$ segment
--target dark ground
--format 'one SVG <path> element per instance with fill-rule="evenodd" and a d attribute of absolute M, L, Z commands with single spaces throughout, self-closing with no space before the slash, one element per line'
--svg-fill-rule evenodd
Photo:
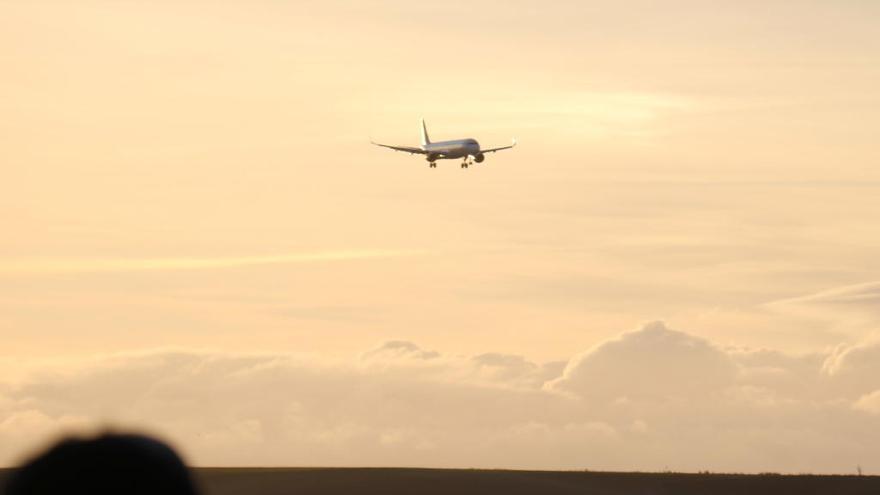
<path fill-rule="evenodd" d="M 306 469 L 284 468 L 251 469 L 239 468 L 209 468 L 195 470 L 206 495 L 287 495 L 306 494 L 327 495 L 369 493 L 393 495 L 398 494 L 440 495 L 495 494 L 513 495 L 522 494 L 682 495 L 697 494 L 725 495 L 730 494 L 833 494 L 837 495 L 864 494 L 880 495 L 880 476 L 823 476 L 801 475 L 795 476 L 761 475 L 623 473 L 406 469 Z M 10 472 L 0 469 L 0 487 Z"/>

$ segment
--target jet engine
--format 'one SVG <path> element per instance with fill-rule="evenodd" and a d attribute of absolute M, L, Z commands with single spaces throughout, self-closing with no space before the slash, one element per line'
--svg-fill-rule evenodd
<path fill-rule="evenodd" d="M 478 154 L 474 157 L 474 161 L 477 163 L 481 163 L 484 161 L 485 157 L 483 154 Z"/>

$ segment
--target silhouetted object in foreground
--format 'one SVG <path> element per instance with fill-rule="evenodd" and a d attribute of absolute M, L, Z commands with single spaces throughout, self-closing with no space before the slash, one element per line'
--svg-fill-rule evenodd
<path fill-rule="evenodd" d="M 92 439 L 81 439 L 73 438 L 64 440 L 25 464 L 13 474 L 6 488 L 6 495 L 56 495 L 77 493 L 127 495 L 196 495 L 197 491 L 189 471 L 175 452 L 167 445 L 151 438 L 135 435 L 106 434 Z"/>

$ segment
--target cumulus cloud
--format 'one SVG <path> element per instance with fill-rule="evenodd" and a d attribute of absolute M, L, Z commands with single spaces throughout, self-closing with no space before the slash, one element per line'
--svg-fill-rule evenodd
<path fill-rule="evenodd" d="M 751 386 L 771 390 L 780 395 L 794 397 L 804 400 L 824 397 L 834 390 L 828 390 L 832 385 L 823 369 L 828 353 L 789 354 L 769 349 L 725 349 L 731 359 L 736 362 L 739 369 L 737 382 Z"/>
<path fill-rule="evenodd" d="M 859 377 L 868 374 L 880 376 L 880 342 L 874 341 L 849 346 L 845 345 L 838 346 L 826 359 L 823 366 L 823 372 L 833 376 L 854 376 Z"/>
<path fill-rule="evenodd" d="M 349 361 L 287 354 L 237 354 L 182 351 L 167 351 L 122 355 L 38 371 L 25 380 L 0 385 L 0 463 L 9 464 L 37 444 L 57 432 L 115 426 L 145 429 L 173 440 L 193 462 L 205 465 L 404 465 L 534 468 L 647 469 L 841 471 L 880 455 L 880 382 L 873 344 L 864 344 L 813 355 L 793 356 L 770 350 L 726 349 L 697 336 L 653 323 L 606 341 L 564 363 L 536 363 L 523 356 L 489 353 L 472 356 L 450 356 L 404 341 L 387 342 Z"/>
<path fill-rule="evenodd" d="M 703 339 L 669 329 L 661 322 L 653 322 L 636 331 L 627 333 L 618 338 L 604 343 L 576 357 L 568 364 L 563 376 L 549 385 L 551 389 L 571 392 L 583 396 L 613 398 L 679 395 L 688 395 L 719 390 L 733 383 L 738 369 L 729 355 Z"/>
<path fill-rule="evenodd" d="M 405 341 L 388 341 L 375 348 L 370 350 L 363 354 L 363 359 L 368 360 L 377 359 L 398 358 L 418 359 L 425 360 L 438 358 L 440 354 L 435 351 L 428 351 L 421 349 L 416 343 Z"/>
<path fill-rule="evenodd" d="M 557 361 L 543 364 L 538 364 L 528 360 L 523 356 L 498 353 L 486 353 L 472 357 L 471 364 L 476 375 L 491 382 L 505 383 L 509 385 L 531 388 L 540 388 L 546 382 L 561 375 L 566 363 Z"/>
<path fill-rule="evenodd" d="M 863 394 L 880 387 L 880 345 L 880 341 L 870 340 L 871 341 L 850 345 L 839 345 L 828 355 L 824 361 L 822 368 L 823 375 L 834 384 L 836 390 L 850 394 Z"/>

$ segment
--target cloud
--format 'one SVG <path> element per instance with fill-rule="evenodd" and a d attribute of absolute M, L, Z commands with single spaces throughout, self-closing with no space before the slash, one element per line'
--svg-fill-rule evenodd
<path fill-rule="evenodd" d="M 562 377 L 550 384 L 549 389 L 571 392 L 581 396 L 610 398 L 619 397 L 652 397 L 670 395 L 689 395 L 720 390 L 733 383 L 738 369 L 730 356 L 707 341 L 684 333 L 668 329 L 663 322 L 653 322 L 636 331 L 625 334 L 616 339 L 608 341 L 574 358 L 568 365 Z"/>
<path fill-rule="evenodd" d="M 540 388 L 544 383 L 561 375 L 566 363 L 562 362 L 551 362 L 540 365 L 528 360 L 523 356 L 498 353 L 485 353 L 471 358 L 475 373 L 479 376 L 491 382 L 503 382 L 529 388 Z"/>
<path fill-rule="evenodd" d="M 877 390 L 858 399 L 853 406 L 856 409 L 873 414 L 880 415 L 880 390 Z"/>
<path fill-rule="evenodd" d="M 115 356 L 35 369 L 22 380 L 0 384 L 0 463 L 9 465 L 35 445 L 60 432 L 113 426 L 143 429 L 173 440 L 194 463 L 205 465 L 344 465 L 601 469 L 700 469 L 753 471 L 841 471 L 880 454 L 880 417 L 878 347 L 870 343 L 840 348 L 823 354 L 791 355 L 772 350 L 728 349 L 695 335 L 677 331 L 657 322 L 609 339 L 565 363 L 537 363 L 525 357 L 492 352 L 470 356 L 448 355 L 405 341 L 389 341 L 350 360 L 291 354 L 245 354 L 164 350 Z"/>
<path fill-rule="evenodd" d="M 822 368 L 823 375 L 831 381 L 838 392 L 844 392 L 849 395 L 869 393 L 880 386 L 880 341 L 873 340 L 852 345 L 839 345 L 828 355 L 824 361 Z"/>
<path fill-rule="evenodd" d="M 427 351 L 422 349 L 414 343 L 406 341 L 389 341 L 363 354 L 362 359 L 366 360 L 387 358 L 398 359 L 415 359 L 426 360 L 438 358 L 440 355 L 435 351 Z"/>
<path fill-rule="evenodd" d="M 7 391 L 0 418 L 38 411 L 46 424 L 72 415 L 89 419 L 89 424 L 155 425 L 170 438 L 176 439 L 199 461 L 210 464 L 408 464 L 416 461 L 407 456 L 441 447 L 448 453 L 455 444 L 476 442 L 492 430 L 527 421 L 541 399 L 537 393 L 472 381 L 459 382 L 450 376 L 470 374 L 472 368 L 460 364 L 460 370 L 449 369 L 468 360 L 411 359 L 405 355 L 418 355 L 424 352 L 399 342 L 381 348 L 404 350 L 404 360 L 401 355 L 371 354 L 372 363 L 339 363 L 286 355 L 235 355 L 183 352 L 163 352 L 119 356 L 64 371 L 43 372 Z M 379 367 L 375 361 L 383 361 L 387 366 Z"/>
<path fill-rule="evenodd" d="M 552 128 L 554 136 L 572 133 L 581 138 L 595 138 L 625 135 L 635 142 L 640 138 L 650 137 L 661 133 L 658 122 L 683 113 L 693 112 L 703 106 L 702 102 L 680 95 L 655 92 L 565 91 L 557 87 L 549 91 L 544 88 L 521 87 L 508 91 L 500 91 L 497 85 L 492 82 L 472 80 L 469 86 L 471 97 L 480 101 L 480 114 L 473 117 L 471 126 L 482 127 L 489 131 L 498 130 L 497 117 L 494 125 L 485 120 L 485 115 L 502 116 L 509 127 L 521 130 Z M 430 115 L 453 114 L 458 116 L 474 111 L 467 100 L 463 100 L 456 91 L 432 95 L 432 99 L 426 102 L 422 93 L 418 91 L 396 91 L 394 101 L 385 109 L 409 114 L 411 107 L 429 105 Z"/>
<path fill-rule="evenodd" d="M 25 259 L 5 260 L 0 266 L 0 274 L 46 274 L 124 272 L 166 270 L 198 270 L 267 265 L 342 261 L 410 256 L 423 253 L 419 251 L 391 250 L 349 250 L 347 251 L 330 251 L 273 255 L 228 257 L 194 258 L 143 258 L 121 259 Z"/>
<path fill-rule="evenodd" d="M 768 309 L 790 313 L 799 314 L 809 317 L 827 319 L 838 323 L 842 320 L 850 324 L 854 323 L 858 324 L 875 323 L 880 316 L 880 282 L 870 282 L 860 284 L 848 285 L 801 296 L 772 302 L 765 305 Z"/>
<path fill-rule="evenodd" d="M 767 390 L 772 390 L 779 394 L 804 400 L 826 397 L 830 391 L 827 389 L 832 386 L 823 370 L 823 366 L 828 356 L 828 353 L 789 354 L 769 349 L 727 349 L 726 351 L 739 367 L 738 383 Z"/>
<path fill-rule="evenodd" d="M 875 311 L 880 311 L 880 282 L 870 282 L 866 283 L 846 286 L 832 289 L 808 295 L 776 302 L 776 304 L 823 305 L 830 306 L 845 306 L 872 307 Z"/>

